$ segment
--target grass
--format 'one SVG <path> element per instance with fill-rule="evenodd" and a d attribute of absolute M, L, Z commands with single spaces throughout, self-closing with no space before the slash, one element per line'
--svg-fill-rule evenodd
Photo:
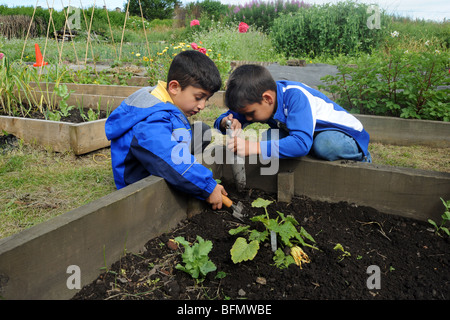
<path fill-rule="evenodd" d="M 13 234 L 95 200 L 115 190 L 112 174 L 109 149 L 104 149 L 92 154 L 78 156 L 68 153 L 61 154 L 52 152 L 39 147 L 19 143 L 18 148 L 8 151 L 0 150 L 0 213 L 0 238 L 6 237 Z"/>
<path fill-rule="evenodd" d="M 25 144 L 19 140 L 17 147 L 10 150 L 0 150 L 0 239 L 9 236 L 107 195 L 115 190 L 111 167 L 110 149 L 106 148 L 86 155 L 76 156 L 70 153 L 56 153 L 37 146 Z M 450 148 L 435 148 L 419 146 L 398 146 L 372 143 L 368 146 L 375 164 L 420 169 L 450 173 Z M 222 107 L 212 106 L 192 118 L 192 121 L 203 121 L 211 126 L 217 117 L 226 109 Z M 252 129 L 264 129 L 265 125 L 258 125 Z"/>

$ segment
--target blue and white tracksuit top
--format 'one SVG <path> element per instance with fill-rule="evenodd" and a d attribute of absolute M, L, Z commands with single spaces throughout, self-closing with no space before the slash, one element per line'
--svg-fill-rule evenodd
<path fill-rule="evenodd" d="M 155 87 L 146 87 L 139 90 L 128 97 L 109 116 L 105 124 L 105 132 L 107 137 L 111 142 L 111 154 L 114 179 L 117 190 L 151 175 L 162 177 L 172 186 L 197 198 L 204 200 L 211 194 L 217 184 L 212 175 L 212 171 L 200 164 L 190 152 L 191 128 L 187 118 L 176 106 L 171 103 L 162 101 L 150 93 Z"/>
<path fill-rule="evenodd" d="M 340 131 L 354 138 L 366 157 L 368 153 L 369 135 L 364 129 L 360 121 L 322 93 L 302 83 L 290 81 L 277 81 L 277 107 L 272 117 L 266 123 L 272 128 L 282 128 L 290 133 L 287 137 L 277 140 L 261 141 L 260 146 L 263 159 L 274 157 L 285 158 L 300 157 L 308 154 L 312 146 L 315 133 L 327 130 L 335 130 Z M 230 110 L 218 117 L 214 124 L 215 129 L 219 129 L 220 122 L 223 118 L 231 113 L 238 120 L 244 125 L 249 123 L 243 115 Z"/>

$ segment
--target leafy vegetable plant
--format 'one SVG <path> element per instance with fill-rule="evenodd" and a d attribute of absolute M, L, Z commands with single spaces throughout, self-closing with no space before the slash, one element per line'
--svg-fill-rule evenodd
<path fill-rule="evenodd" d="M 228 232 L 233 235 L 244 233 L 248 236 L 248 241 L 243 237 L 238 237 L 235 242 L 230 251 L 233 263 L 239 263 L 248 260 L 253 260 L 259 250 L 261 243 L 267 240 L 270 232 L 275 232 L 277 236 L 280 240 L 282 245 L 291 249 L 292 256 L 286 256 L 284 252 L 281 248 L 277 249 L 274 257 L 275 265 L 280 268 L 284 268 L 295 262 L 300 266 L 299 261 L 310 261 L 300 248 L 295 245 L 298 244 L 315 248 L 314 246 L 306 242 L 306 240 L 315 243 L 313 238 L 302 226 L 299 232 L 296 227 L 298 223 L 293 216 L 286 216 L 281 212 L 277 211 L 279 217 L 272 219 L 268 215 L 267 206 L 273 202 L 271 201 L 259 198 L 252 202 L 252 207 L 261 207 L 265 209 L 265 214 L 254 217 L 250 219 L 255 222 L 261 222 L 265 228 L 264 232 L 253 229 L 250 230 L 250 226 L 241 226 Z M 298 247 L 304 255 L 302 260 Z"/>
<path fill-rule="evenodd" d="M 343 252 L 340 256 L 339 259 L 339 261 L 341 261 L 346 257 L 351 256 L 350 252 L 346 251 L 340 243 L 337 243 L 335 247 L 332 249 L 336 250 L 339 250 Z"/>
<path fill-rule="evenodd" d="M 176 269 L 181 270 L 185 272 L 190 274 L 197 282 L 202 282 L 207 274 L 217 269 L 216 265 L 209 259 L 208 255 L 212 248 L 212 242 L 208 240 L 206 242 L 201 236 L 197 236 L 196 242 L 191 246 L 189 242 L 184 239 L 184 237 L 176 237 L 175 241 L 184 246 L 185 250 L 183 254 L 182 253 L 182 258 L 184 265 L 178 264 L 176 265 Z"/>
<path fill-rule="evenodd" d="M 450 232 L 448 228 L 443 226 L 445 225 L 447 221 L 450 221 L 450 200 L 445 201 L 441 198 L 440 198 L 444 205 L 446 209 L 446 210 L 442 216 L 442 220 L 439 226 L 437 223 L 431 219 L 428 219 L 428 222 L 434 226 L 436 234 L 440 235 L 440 231 L 442 230 L 443 231 L 448 235 L 450 236 Z"/>
<path fill-rule="evenodd" d="M 61 100 L 59 103 L 59 110 L 52 111 L 48 110 L 47 115 L 50 120 L 54 121 L 58 121 L 60 120 L 62 116 L 67 117 L 70 115 L 70 111 L 75 107 L 73 106 L 69 106 L 67 102 L 69 98 L 71 93 L 75 91 L 72 90 L 68 91 L 67 85 L 57 85 L 59 86 L 55 86 L 54 91 L 55 92 L 57 96 L 61 98 Z"/>

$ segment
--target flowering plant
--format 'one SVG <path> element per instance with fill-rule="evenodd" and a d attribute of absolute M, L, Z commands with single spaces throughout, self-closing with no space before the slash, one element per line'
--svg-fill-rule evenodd
<path fill-rule="evenodd" d="M 190 26 L 191 27 L 192 27 L 196 25 L 200 25 L 200 24 L 199 20 L 195 19 L 193 19 L 192 21 L 191 19 Z"/>
<path fill-rule="evenodd" d="M 240 22 L 239 27 L 239 32 L 242 33 L 246 33 L 248 31 L 249 27 L 245 22 Z"/>
<path fill-rule="evenodd" d="M 4 54 L 0 52 L 0 59 L 3 59 L 4 55 Z"/>
<path fill-rule="evenodd" d="M 208 53 L 207 52 L 206 48 L 198 46 L 197 43 L 193 42 L 191 44 L 191 48 L 194 50 L 198 51 L 204 54 Z"/>

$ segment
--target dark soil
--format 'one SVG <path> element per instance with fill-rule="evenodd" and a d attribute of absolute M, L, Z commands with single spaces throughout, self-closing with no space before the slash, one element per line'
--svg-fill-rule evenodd
<path fill-rule="evenodd" d="M 450 299 L 449 280 L 449 260 L 450 254 L 449 237 L 436 235 L 428 223 L 381 213 L 374 209 L 343 202 L 333 203 L 314 201 L 306 197 L 295 197 L 290 204 L 275 202 L 268 207 L 271 217 L 278 217 L 277 211 L 292 215 L 315 239 L 318 250 L 304 247 L 304 251 L 309 255 L 311 262 L 303 265 L 301 269 L 293 263 L 288 268 L 280 269 L 275 266 L 269 241 L 263 244 L 253 260 L 234 264 L 231 259 L 230 250 L 238 235 L 232 236 L 227 232 L 241 223 L 226 210 L 213 211 L 207 210 L 181 223 L 176 229 L 149 241 L 145 246 L 146 250 L 137 254 L 129 253 L 111 266 L 108 272 L 103 273 L 94 281 L 80 290 L 73 298 L 78 300 L 117 299 L 201 300 L 210 299 L 287 300 L 293 299 L 324 300 L 352 299 L 357 300 L 446 300 Z M 186 273 L 175 268 L 176 263 L 181 263 L 182 248 L 168 248 L 169 240 L 181 235 L 193 244 L 198 235 L 214 244 L 209 256 L 218 269 L 208 274 L 205 280 L 198 284 Z M 259 197 L 270 200 L 276 200 L 275 195 L 265 193 L 258 190 L 248 190 L 244 193 L 231 192 L 227 189 L 232 199 L 243 202 L 249 217 L 264 214 L 264 208 L 251 208 L 251 202 Z M 380 270 L 380 289 L 369 289 L 366 283 L 374 283 L 367 267 L 377 265 Z M 342 258 L 342 251 L 333 249 L 339 242 L 350 255 Z M 226 276 L 220 280 L 216 278 L 219 272 L 225 272 Z M 251 228 L 257 228 L 256 223 L 246 219 Z"/>
<path fill-rule="evenodd" d="M 69 111 L 69 115 L 67 117 L 63 116 L 61 116 L 60 122 L 79 123 L 85 122 L 89 121 L 85 118 L 83 118 L 78 108 L 75 108 Z M 29 113 L 26 117 L 26 118 L 35 119 L 47 120 L 44 114 L 38 111 L 34 111 Z M 101 110 L 98 119 L 103 119 L 107 117 L 107 115 L 106 111 Z M 87 117 L 89 109 L 90 108 L 84 108 L 83 110 L 83 114 Z M 0 111 L 0 116 L 7 116 L 8 114 L 3 113 L 1 109 Z M 92 109 L 96 114 L 97 110 Z M 21 115 L 15 115 L 19 117 Z"/>

